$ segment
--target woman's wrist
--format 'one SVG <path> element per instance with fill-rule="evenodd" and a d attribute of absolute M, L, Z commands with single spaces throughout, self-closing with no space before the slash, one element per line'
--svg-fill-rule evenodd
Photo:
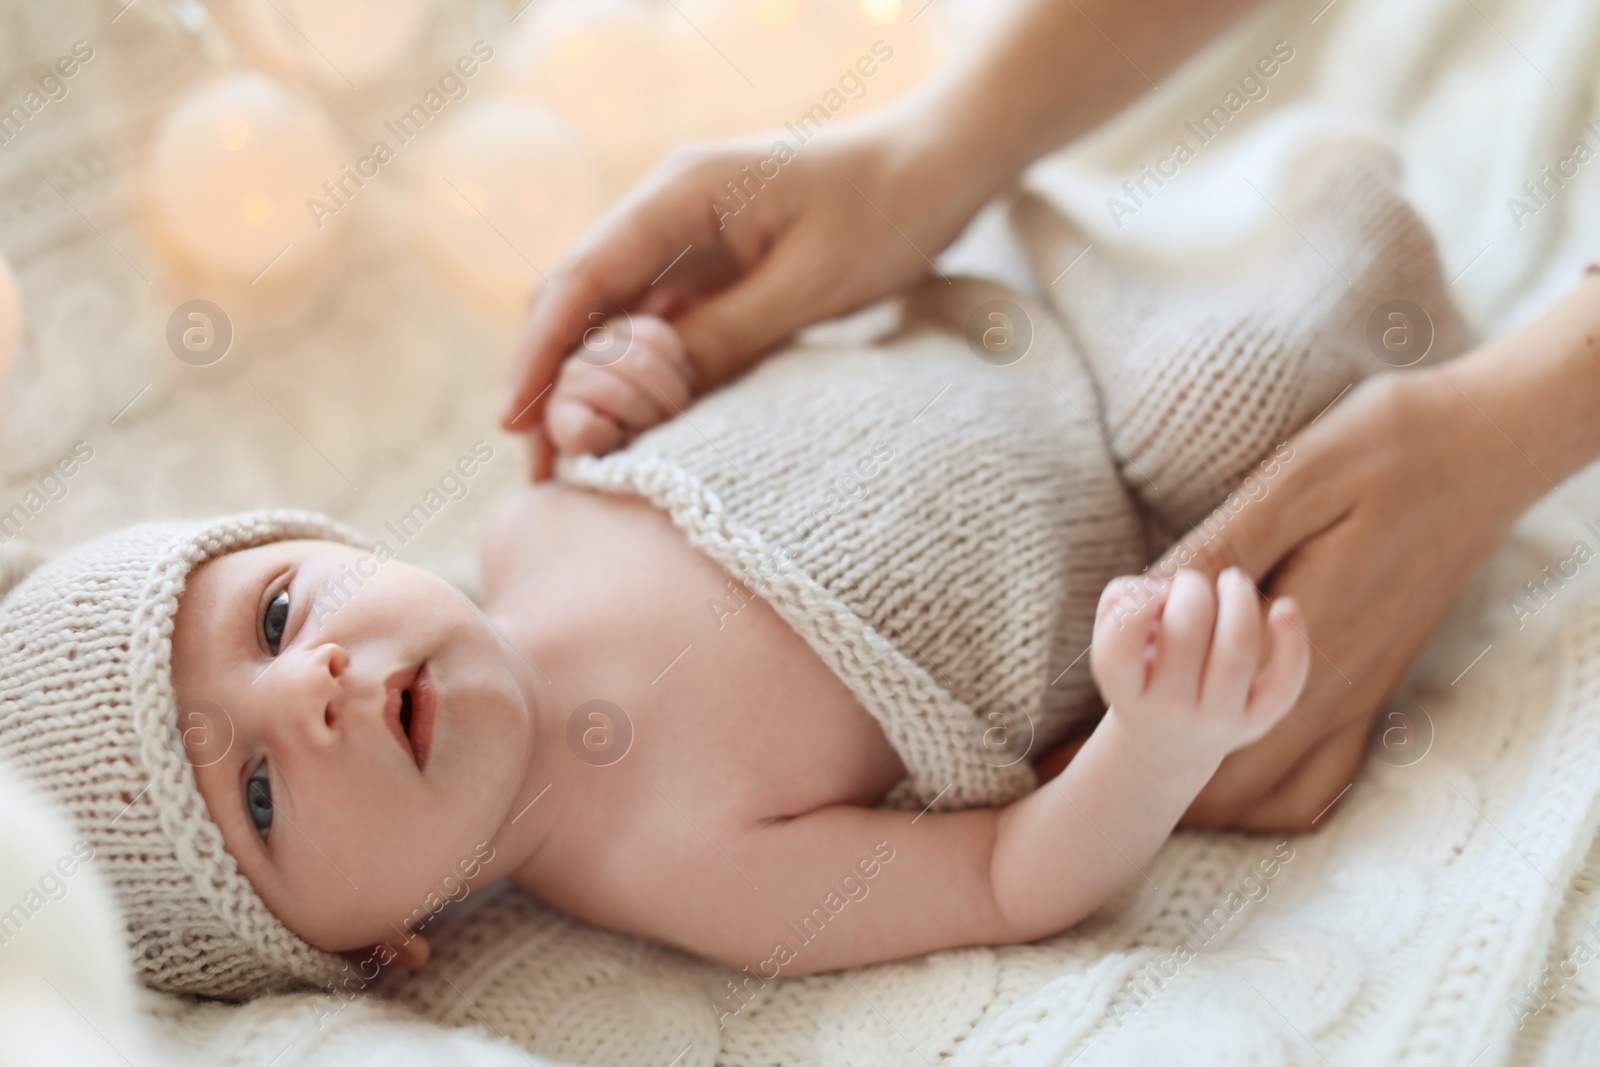
<path fill-rule="evenodd" d="M 982 39 L 931 83 L 903 103 L 912 139 L 924 173 L 943 185 L 960 175 L 960 193 L 975 208 L 1010 185 L 1032 162 L 1094 128 L 1153 87 L 1151 77 L 1162 78 L 1262 0 L 1085 0 L 1066 5 L 1050 0 L 1024 0 L 978 32 Z"/>
<path fill-rule="evenodd" d="M 952 180 L 961 183 L 953 192 L 976 208 L 1011 185 L 1040 154 L 1033 131 L 1045 117 L 1034 113 L 1039 109 L 1029 99 L 998 99 L 996 86 L 977 69 L 955 70 L 928 86 L 924 92 L 906 102 L 918 120 L 906 127 L 908 148 L 923 173 L 947 188 Z M 1007 115 L 1007 121 L 995 121 L 999 114 Z"/>
<path fill-rule="evenodd" d="M 1505 460 L 1498 484 L 1518 514 L 1570 476 L 1600 456 L 1600 275 L 1588 274 L 1580 285 L 1536 321 L 1496 338 L 1458 360 L 1438 367 L 1439 377 L 1475 409 L 1477 432 L 1489 436 Z"/>
<path fill-rule="evenodd" d="M 1013 182 L 1030 160 L 1020 158 L 1024 150 L 984 126 L 970 112 L 961 83 L 946 76 L 915 94 L 859 121 L 851 132 L 878 152 L 885 186 L 912 228 L 927 231 L 930 239 L 952 241 L 985 203 Z M 944 246 L 924 249 L 930 255 Z"/>

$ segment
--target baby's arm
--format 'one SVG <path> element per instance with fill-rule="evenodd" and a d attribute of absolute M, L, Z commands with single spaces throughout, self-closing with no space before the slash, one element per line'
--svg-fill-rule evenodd
<path fill-rule="evenodd" d="M 1259 738 L 1290 709 L 1303 686 L 1309 665 L 1309 648 L 1293 600 L 1279 600 L 1267 615 L 1273 654 L 1258 670 L 1262 625 L 1256 589 L 1242 571 L 1231 568 L 1218 577 L 1216 593 L 1198 572 L 1181 571 L 1170 585 L 1126 578 L 1107 587 L 1099 607 L 1091 659 L 1096 680 L 1109 706 L 1105 717 L 1065 770 L 1033 794 L 1001 811 L 992 871 L 997 896 L 1012 922 L 1039 935 L 1088 915 L 1153 855 L 1228 753 Z M 1064 826 L 1077 826 L 1071 853 L 1049 839 Z"/>
<path fill-rule="evenodd" d="M 654 892 L 630 899 L 622 925 L 759 974 L 800 974 L 892 959 L 960 945 L 1023 942 L 1058 932 L 1090 914 L 1147 863 L 1226 754 L 1263 734 L 1294 703 L 1310 661 L 1293 602 L 1280 601 L 1268 615 L 1273 655 L 1258 671 L 1262 619 L 1253 585 L 1239 571 L 1228 571 L 1212 586 L 1196 572 L 1181 572 L 1170 585 L 1127 579 L 1108 588 L 1099 609 L 1091 664 L 1111 707 L 1067 770 L 1033 794 L 1004 808 L 921 814 L 838 805 L 754 827 L 723 846 L 688 838 L 661 849 L 653 866 Z"/>

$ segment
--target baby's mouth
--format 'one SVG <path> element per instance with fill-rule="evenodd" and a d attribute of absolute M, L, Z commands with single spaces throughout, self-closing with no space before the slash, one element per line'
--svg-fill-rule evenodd
<path fill-rule="evenodd" d="M 395 687 L 399 689 L 397 705 L 391 702 L 390 727 L 397 739 L 413 758 L 420 772 L 425 769 L 431 750 L 437 711 L 437 692 L 425 661 L 408 677 L 403 674 L 391 678 L 391 701 Z"/>

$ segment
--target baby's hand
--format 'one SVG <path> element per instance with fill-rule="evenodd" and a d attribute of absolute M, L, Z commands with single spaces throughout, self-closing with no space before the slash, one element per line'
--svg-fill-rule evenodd
<path fill-rule="evenodd" d="M 690 403 L 695 374 L 676 331 L 666 321 L 653 316 L 638 314 L 594 324 L 582 343 L 561 365 L 545 415 L 547 433 L 560 454 L 606 454 L 653 426 L 674 416 Z"/>
<path fill-rule="evenodd" d="M 1170 583 L 1148 578 L 1121 578 L 1109 584 L 1099 603 L 1091 661 L 1093 673 L 1112 716 L 1153 750 L 1187 758 L 1217 760 L 1263 736 L 1291 707 L 1302 689 L 1309 667 L 1309 646 L 1299 608 L 1290 597 L 1277 600 L 1266 617 L 1271 639 L 1271 658 L 1259 668 L 1262 632 L 1258 590 L 1242 571 L 1231 567 L 1219 576 L 1214 593 L 1210 581 L 1196 571 L 1182 569 Z"/>

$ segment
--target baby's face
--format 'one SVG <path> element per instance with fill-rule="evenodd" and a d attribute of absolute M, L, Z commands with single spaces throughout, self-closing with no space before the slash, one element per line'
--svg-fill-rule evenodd
<path fill-rule="evenodd" d="M 403 940 L 404 922 L 459 886 L 464 866 L 501 826 L 529 765 L 535 721 L 526 667 L 464 595 L 437 577 L 394 560 L 380 564 L 357 548 L 321 541 L 286 541 L 225 555 L 199 566 L 188 578 L 173 634 L 173 674 L 179 702 L 179 727 L 201 792 L 232 856 L 270 909 L 295 933 L 323 950 L 342 951 Z"/>

